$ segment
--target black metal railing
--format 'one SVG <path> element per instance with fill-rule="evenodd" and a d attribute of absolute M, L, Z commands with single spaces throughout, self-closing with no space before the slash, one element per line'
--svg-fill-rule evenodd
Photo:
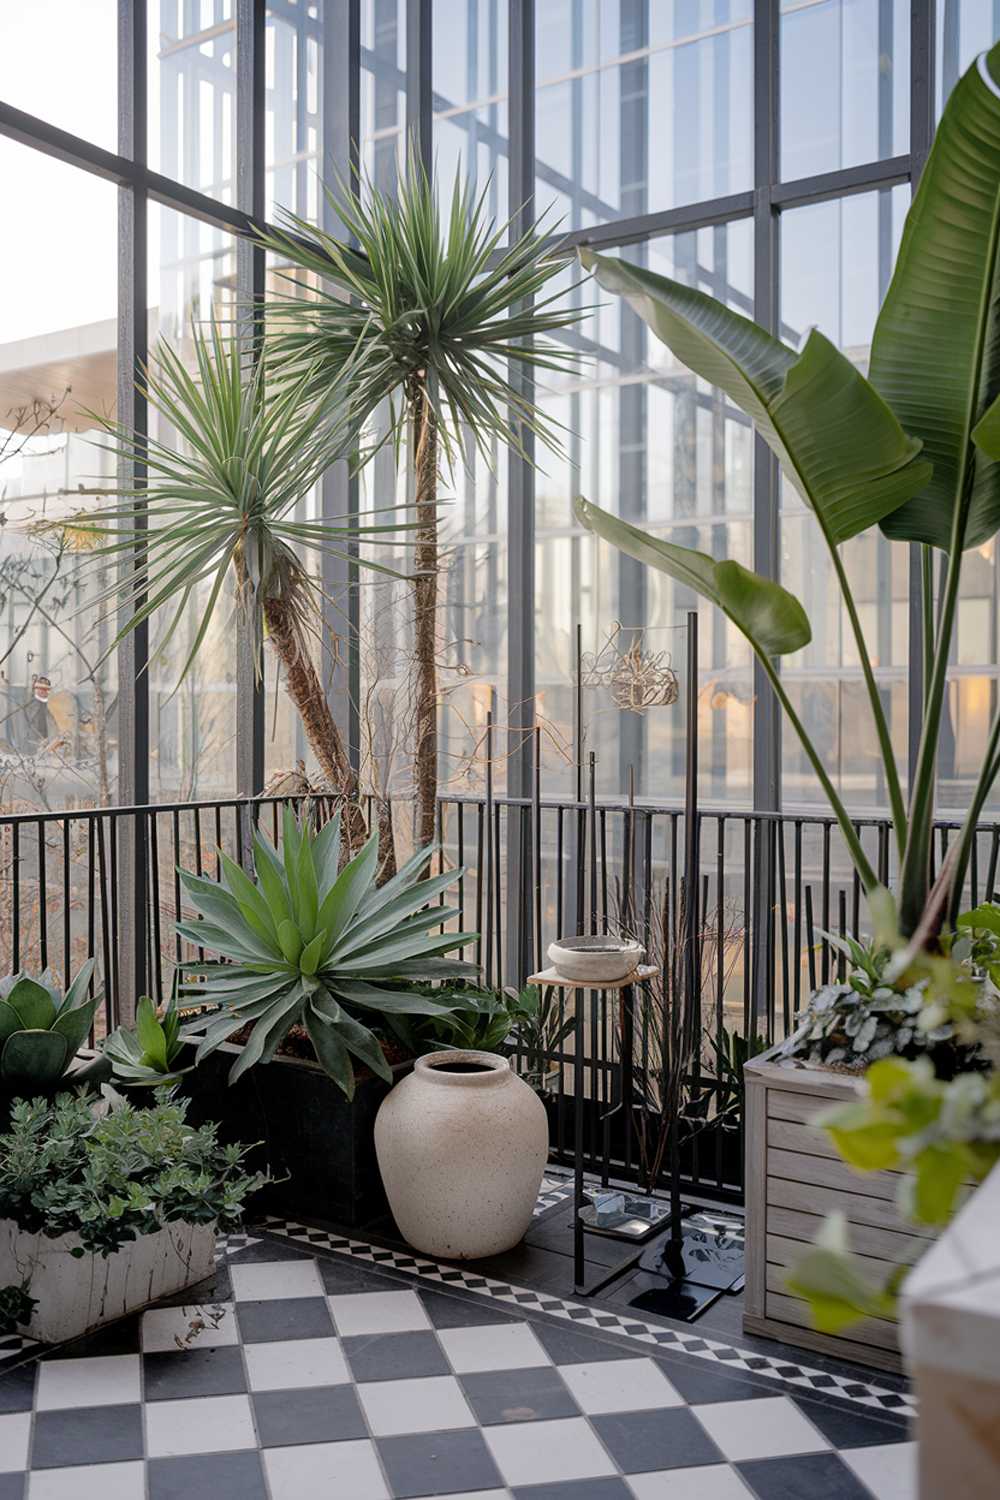
<path fill-rule="evenodd" d="M 586 1165 L 600 1174 L 660 1182 L 666 1169 L 661 1117 L 682 1112 L 684 1174 L 703 1190 L 730 1197 L 741 1191 L 740 1083 L 718 1060 L 784 1036 L 812 988 L 842 973 L 843 959 L 824 933 L 864 935 L 865 899 L 833 820 L 820 814 L 698 810 L 689 840 L 684 809 L 596 800 L 591 779 L 587 797 L 566 801 L 446 796 L 439 802 L 439 861 L 457 874 L 449 902 L 462 910 L 462 927 L 478 934 L 473 952 L 489 985 L 519 984 L 546 964 L 547 944 L 566 933 L 610 931 L 635 936 L 646 949 L 659 977 L 636 992 L 628 1011 L 593 994 L 587 1000 L 582 1104 L 573 1098 L 575 1051 L 564 998 L 552 997 L 547 1027 L 532 1049 L 523 1043 L 518 1063 L 539 1076 L 547 1090 L 554 1150 L 569 1156 L 574 1108 L 584 1108 Z M 93 953 L 105 998 L 99 1033 L 116 1024 L 128 1004 L 128 944 L 139 936 L 145 956 L 145 989 L 168 995 L 177 961 L 188 955 L 174 928 L 187 907 L 177 869 L 217 876 L 219 848 L 243 862 L 255 822 L 279 839 L 281 807 L 304 799 L 262 798 L 0 815 L 0 972 L 51 967 L 65 980 Z M 967 896 L 971 903 L 993 897 L 1000 851 L 1000 823 L 979 829 Z M 855 825 L 882 880 L 891 881 L 894 865 L 890 824 L 879 817 L 863 817 Z M 124 873 L 126 849 L 139 850 L 141 920 L 130 932 Z M 941 859 L 958 825 L 942 821 L 936 834 L 935 855 Z M 670 1094 L 669 1079 L 681 1048 L 685 1059 L 682 1091 Z M 689 898 L 685 864 L 691 857 L 697 873 Z M 317 816 L 325 819 L 333 804 L 318 798 Z"/>

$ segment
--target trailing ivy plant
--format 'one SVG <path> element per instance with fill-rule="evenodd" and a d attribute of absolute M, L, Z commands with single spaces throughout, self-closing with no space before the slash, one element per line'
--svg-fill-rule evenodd
<path fill-rule="evenodd" d="M 581 249 L 580 260 L 606 290 L 619 294 L 688 369 L 718 388 L 747 414 L 815 521 L 826 545 L 862 671 L 889 798 L 899 869 L 893 901 L 883 890 L 840 795 L 780 678 L 777 662 L 807 645 L 812 631 L 803 605 L 781 585 L 728 559 L 721 560 L 653 536 L 584 500 L 577 501 L 577 516 L 589 530 L 716 605 L 749 641 L 824 791 L 867 895 L 880 937 L 897 931 L 911 948 L 928 948 L 958 915 L 978 820 L 1000 767 L 1000 709 L 990 725 L 980 771 L 962 827 L 932 888 L 931 851 L 938 750 L 946 679 L 956 622 L 964 554 L 992 540 L 1000 525 L 1000 321 L 995 316 L 1000 264 L 997 206 L 1000 196 L 1000 48 L 998 43 L 963 76 L 947 104 L 907 219 L 892 281 L 874 329 L 868 378 L 815 327 L 797 350 L 705 293 L 627 262 Z M 919 751 L 907 807 L 872 653 L 841 555 L 846 541 L 877 528 L 890 539 L 919 545 L 923 561 L 923 655 L 926 692 Z M 935 600 L 932 585 L 934 550 L 944 557 L 943 588 Z"/>
<path fill-rule="evenodd" d="M 52 1099 L 21 1099 L 12 1106 L 9 1128 L 0 1139 L 0 1218 L 12 1219 L 21 1229 L 55 1238 L 67 1233 L 78 1234 L 80 1243 L 71 1254 L 98 1253 L 105 1256 L 171 1222 L 214 1224 L 223 1233 L 239 1226 L 248 1197 L 268 1180 L 243 1166 L 250 1146 L 218 1144 L 214 1123 L 195 1129 L 186 1122 L 187 1102 L 162 1093 L 149 1108 L 137 1109 L 121 1098 L 102 1114 L 82 1095 L 62 1093 Z"/>

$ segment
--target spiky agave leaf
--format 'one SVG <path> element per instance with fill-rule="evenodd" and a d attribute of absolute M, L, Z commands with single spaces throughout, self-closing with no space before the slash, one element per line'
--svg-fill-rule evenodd
<path fill-rule="evenodd" d="M 321 1065 L 350 1098 L 354 1090 L 354 1058 L 387 1079 L 391 1074 L 371 1024 L 376 1015 L 438 1014 L 452 1010 L 456 1002 L 405 989 L 399 981 L 462 978 L 479 973 L 476 965 L 443 956 L 473 941 L 475 934 L 437 930 L 460 912 L 433 903 L 462 871 L 422 877 L 434 849 L 422 849 L 384 887 L 377 888 L 378 833 L 340 870 L 340 813 L 318 832 L 285 808 L 281 853 L 260 832 L 253 837 L 255 880 L 223 857 L 221 883 L 181 871 L 181 883 L 200 918 L 177 924 L 180 936 L 223 960 L 192 960 L 183 966 L 190 977 L 182 989 L 212 1007 L 182 1030 L 185 1039 L 197 1039 L 199 1060 L 249 1024 L 251 1034 L 230 1073 L 231 1083 L 256 1063 L 270 1060 L 294 1024 L 305 1027 Z"/>
<path fill-rule="evenodd" d="M 171 998 L 162 1016 L 158 1016 L 154 1001 L 146 995 L 138 1001 L 134 1028 L 120 1027 L 110 1034 L 103 1046 L 104 1054 L 111 1064 L 114 1075 L 122 1084 L 131 1087 L 159 1087 L 176 1082 L 194 1066 L 181 1066 L 181 1060 L 185 1052 L 176 993 Z"/>

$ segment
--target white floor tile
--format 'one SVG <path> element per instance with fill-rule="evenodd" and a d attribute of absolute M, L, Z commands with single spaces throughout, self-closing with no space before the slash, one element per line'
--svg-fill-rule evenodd
<path fill-rule="evenodd" d="M 256 1439 L 249 1396 L 244 1394 L 203 1398 L 155 1401 L 146 1405 L 147 1457 L 161 1457 L 229 1451 L 256 1447 Z"/>
<path fill-rule="evenodd" d="M 695 1406 L 691 1409 L 726 1457 L 733 1461 L 777 1457 L 829 1450 L 830 1443 L 787 1397 L 776 1397 Z"/>
<path fill-rule="evenodd" d="M 22 1470 L 26 1469 L 31 1418 L 31 1413 L 0 1414 L 0 1472 Z"/>
<path fill-rule="evenodd" d="M 626 1480 L 637 1500 L 702 1500 L 749 1500 L 749 1491 L 737 1474 L 727 1465 L 710 1465 L 629 1476 Z"/>
<path fill-rule="evenodd" d="M 450 1375 L 358 1384 L 357 1391 L 373 1434 L 377 1437 L 428 1432 L 473 1426 L 477 1423 L 456 1379 Z"/>
<path fill-rule="evenodd" d="M 30 1476 L 26 1500 L 81 1500 L 91 1495 L 102 1500 L 145 1500 L 145 1479 L 144 1464 L 140 1461 L 71 1467 L 34 1471 Z"/>
<path fill-rule="evenodd" d="M 238 1338 L 233 1303 L 222 1303 L 153 1309 L 143 1314 L 141 1329 L 143 1351 L 148 1353 L 236 1345 Z"/>
<path fill-rule="evenodd" d="M 565 1419 L 522 1423 L 482 1429 L 483 1435 L 506 1482 L 512 1487 L 613 1475 L 618 1471 L 584 1418 Z"/>
<path fill-rule="evenodd" d="M 353 1500 L 389 1500 L 389 1494 L 373 1444 L 366 1439 L 323 1444 L 301 1445 L 266 1449 L 263 1455 L 272 1500 L 331 1500 L 336 1497 Z"/>
<path fill-rule="evenodd" d="M 126 1355 L 49 1360 L 39 1364 L 36 1391 L 36 1408 L 40 1411 L 67 1408 L 137 1403 L 140 1399 L 140 1355 Z"/>
<path fill-rule="evenodd" d="M 256 1391 L 335 1385 L 349 1382 L 351 1376 L 338 1339 L 330 1337 L 309 1339 L 272 1341 L 246 1345 L 245 1349 L 250 1389 Z"/>
<path fill-rule="evenodd" d="M 917 1500 L 917 1445 L 914 1441 L 901 1443 L 866 1447 L 841 1452 L 841 1458 L 871 1491 L 876 1500 Z"/>
<path fill-rule="evenodd" d="M 282 1299 L 323 1295 L 325 1290 L 316 1262 L 311 1259 L 269 1263 L 231 1264 L 230 1271 L 234 1296 L 237 1301 Z"/>
<path fill-rule="evenodd" d="M 551 1363 L 548 1355 L 527 1323 L 506 1323 L 482 1326 L 462 1327 L 438 1330 L 438 1335 L 454 1371 L 459 1374 L 542 1366 Z"/>
<path fill-rule="evenodd" d="M 560 1374 L 582 1410 L 590 1414 L 601 1414 L 670 1407 L 684 1404 L 682 1398 L 656 1363 L 647 1357 L 560 1366 Z"/>
<path fill-rule="evenodd" d="M 331 1295 L 328 1300 L 338 1332 L 343 1336 L 409 1331 L 431 1328 L 430 1321 L 417 1294 L 411 1291 L 369 1292 Z"/>

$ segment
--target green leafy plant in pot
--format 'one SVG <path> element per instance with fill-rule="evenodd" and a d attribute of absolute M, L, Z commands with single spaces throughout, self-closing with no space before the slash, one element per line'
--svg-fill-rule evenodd
<path fill-rule="evenodd" d="M 457 909 L 431 904 L 462 872 L 423 876 L 434 849 L 421 849 L 381 888 L 375 884 L 379 860 L 377 832 L 341 870 L 341 819 L 339 813 L 317 832 L 285 808 L 280 853 L 259 833 L 253 839 L 255 879 L 221 853 L 222 884 L 183 871 L 180 881 L 202 919 L 177 924 L 181 937 L 222 957 L 224 962 L 188 961 L 184 994 L 202 999 L 212 1009 L 183 1029 L 186 1037 L 197 1039 L 199 1061 L 248 1025 L 251 1032 L 229 1075 L 232 1082 L 255 1064 L 271 1060 L 294 1026 L 304 1027 L 321 1066 L 349 1098 L 354 1095 L 356 1061 L 389 1082 L 392 1071 L 371 1025 L 403 1017 L 444 1015 L 456 1006 L 445 994 L 422 993 L 405 982 L 468 979 L 479 974 L 475 965 L 445 956 L 469 943 L 475 934 L 433 931 L 460 914 Z"/>

